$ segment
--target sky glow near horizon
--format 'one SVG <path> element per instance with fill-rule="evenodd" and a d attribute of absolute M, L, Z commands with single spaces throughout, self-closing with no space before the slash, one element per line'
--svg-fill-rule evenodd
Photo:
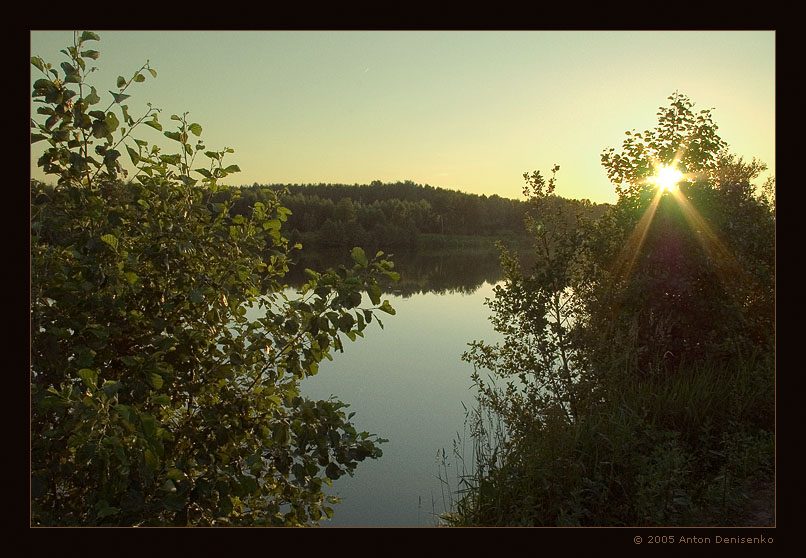
<path fill-rule="evenodd" d="M 658 110 L 675 90 L 690 97 L 696 111 L 710 107 L 720 135 L 736 155 L 763 160 L 770 169 L 758 182 L 775 171 L 775 31 L 141 31 L 107 31 L 94 29 L 102 40 L 84 45 L 102 53 L 88 79 L 107 104 L 118 74 L 128 78 L 148 60 L 159 76 L 130 86 L 129 113 L 136 119 L 150 103 L 162 110 L 158 118 L 166 130 L 172 129 L 170 115 L 189 112 L 188 120 L 203 125 L 202 139 L 209 150 L 235 149 L 225 161 L 242 169 L 223 180 L 230 185 L 393 182 L 405 180 L 473 193 L 521 199 L 524 173 L 538 170 L 546 176 L 554 164 L 559 165 L 557 195 L 613 203 L 617 197 L 599 158 L 608 146 L 619 150 L 627 130 L 642 131 L 656 127 Z M 55 67 L 67 59 L 59 50 L 73 43 L 73 31 L 31 31 L 31 56 L 40 56 Z M 134 135 L 174 153 L 172 142 L 146 125 Z M 35 164 L 46 144 L 40 141 L 31 146 L 31 176 L 53 182 Z M 31 83 L 43 76 L 31 65 Z M 203 154 L 192 167 L 209 166 Z"/>

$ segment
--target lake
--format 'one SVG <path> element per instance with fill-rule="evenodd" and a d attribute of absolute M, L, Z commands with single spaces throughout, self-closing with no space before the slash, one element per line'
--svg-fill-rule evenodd
<path fill-rule="evenodd" d="M 385 295 L 397 312 L 394 316 L 378 313 L 384 324 L 383 330 L 374 322 L 354 344 L 345 339 L 345 353 L 335 353 L 333 361 L 322 362 L 317 376 L 305 379 L 301 385 L 303 394 L 311 398 L 326 399 L 332 395 L 350 405 L 356 429 L 390 440 L 382 445 L 383 457 L 359 463 L 354 476 L 337 479 L 328 493 L 342 498 L 331 520 L 321 522 L 321 526 L 390 527 L 435 526 L 434 514 L 445 512 L 457 482 L 453 445 L 459 435 L 464 439 L 465 408 L 472 409 L 476 399 L 471 379 L 473 366 L 460 358 L 472 340 L 494 340 L 498 338 L 488 319 L 490 313 L 484 298 L 493 296 L 493 286 L 502 278 L 496 251 L 486 251 L 479 253 L 463 252 L 402 253 L 392 257 L 402 277 Z M 349 251 L 345 249 L 338 260 L 317 253 L 301 265 L 317 269 L 340 263 L 349 263 Z M 438 477 L 439 471 L 451 486 L 446 488 Z M 466 459 L 470 457 L 472 442 L 467 440 Z"/>

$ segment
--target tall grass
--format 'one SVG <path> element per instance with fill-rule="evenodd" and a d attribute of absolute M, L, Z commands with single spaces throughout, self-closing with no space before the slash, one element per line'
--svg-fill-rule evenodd
<path fill-rule="evenodd" d="M 666 374 L 638 381 L 635 374 L 604 391 L 608 396 L 587 403 L 575 422 L 569 421 L 561 414 L 534 417 L 528 424 L 521 420 L 515 428 L 480 404 L 467 415 L 472 439 L 472 459 L 467 462 L 457 453 L 456 489 L 448 502 L 451 511 L 440 516 L 445 525 L 617 526 L 622 525 L 733 525 L 741 523 L 750 490 L 757 481 L 772 479 L 774 472 L 774 367 L 770 360 L 756 355 L 730 363 L 684 364 Z M 447 466 L 439 472 L 447 476 Z"/>

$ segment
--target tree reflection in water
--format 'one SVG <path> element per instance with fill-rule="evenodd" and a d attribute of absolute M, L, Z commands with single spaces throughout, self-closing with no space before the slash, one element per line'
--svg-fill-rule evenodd
<path fill-rule="evenodd" d="M 464 294 L 472 294 L 485 283 L 495 284 L 503 277 L 499 260 L 500 254 L 497 248 L 492 246 L 476 250 L 456 249 L 397 250 L 385 255 L 395 262 L 395 269 L 402 277 L 396 282 L 390 281 L 383 285 L 385 292 L 407 298 L 413 295 L 426 293 L 445 294 L 459 293 Z M 303 270 L 307 268 L 319 270 L 340 265 L 352 266 L 349 249 L 327 250 L 313 250 L 305 249 L 299 256 L 286 278 L 290 287 L 299 287 L 308 279 Z M 367 254 L 372 255 L 368 249 Z"/>

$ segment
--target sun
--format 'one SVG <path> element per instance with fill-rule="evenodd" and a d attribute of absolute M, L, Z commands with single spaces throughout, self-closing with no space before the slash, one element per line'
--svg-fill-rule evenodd
<path fill-rule="evenodd" d="M 677 184 L 682 180 L 683 174 L 671 166 L 666 166 L 664 165 L 657 170 L 655 176 L 651 179 L 653 183 L 657 184 L 661 192 L 668 190 L 672 190 L 677 188 Z"/>

